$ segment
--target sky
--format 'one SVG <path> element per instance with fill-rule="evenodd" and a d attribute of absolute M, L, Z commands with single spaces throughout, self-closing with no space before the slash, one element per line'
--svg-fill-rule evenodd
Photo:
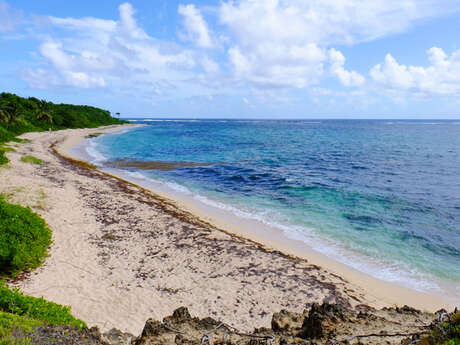
<path fill-rule="evenodd" d="M 0 0 L 0 91 L 62 103 L 87 104 L 122 113 L 122 117 L 239 118 L 355 118 L 460 119 L 460 0 L 218 0 L 133 0 L 129 2 L 112 1 Z"/>

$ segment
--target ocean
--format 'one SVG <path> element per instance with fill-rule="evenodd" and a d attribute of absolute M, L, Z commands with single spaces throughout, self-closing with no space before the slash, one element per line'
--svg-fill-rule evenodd
<path fill-rule="evenodd" d="M 133 123 L 143 123 L 148 125 L 119 133 L 86 139 L 85 147 L 93 163 L 138 179 L 154 182 L 179 195 L 187 195 L 197 201 L 243 219 L 251 219 L 280 229 L 285 237 L 303 241 L 329 257 L 375 277 L 414 289 L 460 300 L 460 121 L 270 120 L 169 120 L 135 119 Z"/>

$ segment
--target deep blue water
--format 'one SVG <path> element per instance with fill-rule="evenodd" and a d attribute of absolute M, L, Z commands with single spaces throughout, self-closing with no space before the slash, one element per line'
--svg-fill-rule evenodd
<path fill-rule="evenodd" d="M 147 126 L 116 135 L 106 135 L 92 140 L 99 152 L 109 159 L 132 158 L 151 161 L 198 162 L 212 164 L 168 171 L 142 171 L 141 173 L 156 180 L 179 185 L 211 202 L 219 202 L 240 215 L 250 216 L 270 222 L 282 228 L 288 236 L 301 239 L 311 243 L 321 243 L 319 250 L 366 272 L 390 281 L 401 281 L 405 284 L 422 290 L 437 289 L 436 282 L 450 282 L 454 289 L 460 287 L 460 121 L 407 121 L 217 120 L 194 121 L 163 121 L 147 122 Z"/>

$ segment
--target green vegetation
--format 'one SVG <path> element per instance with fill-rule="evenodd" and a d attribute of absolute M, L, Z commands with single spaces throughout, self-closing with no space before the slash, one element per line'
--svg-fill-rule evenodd
<path fill-rule="evenodd" d="M 8 93 L 0 93 L 0 166 L 5 166 L 9 161 L 4 154 L 15 150 L 2 144 L 12 141 L 20 143 L 30 142 L 26 139 L 15 138 L 25 132 L 55 130 L 70 128 L 91 128 L 107 125 L 128 123 L 112 117 L 108 111 L 89 106 L 82 106 L 63 104 L 56 104 L 35 98 L 24 98 Z M 11 204 L 6 201 L 4 196 L 0 195 L 0 276 L 16 277 L 21 271 L 33 269 L 41 265 L 47 256 L 47 250 L 51 243 L 51 231 L 43 219 L 29 208 Z M 87 326 L 84 322 L 73 317 L 70 312 L 70 308 L 47 301 L 42 298 L 36 298 L 24 295 L 16 289 L 11 290 L 0 280 L 0 345 L 32 345 L 32 340 L 23 334 L 30 333 L 35 328 L 42 325 L 60 325 L 73 326 L 80 329 Z M 25 163 L 40 164 L 44 163 L 39 159 L 32 156 L 25 156 L 20 159 Z M 37 207 L 44 208 L 45 193 L 41 189 L 37 203 Z M 22 336 L 14 336 L 18 331 Z"/>
<path fill-rule="evenodd" d="M 25 208 L 21 206 L 9 204 L 0 194 L 0 274 L 14 277 L 22 271 L 37 267 L 42 263 L 47 254 L 47 250 L 51 243 L 51 231 L 41 217 L 33 212 L 29 207 Z M 87 326 L 84 322 L 72 316 L 70 307 L 61 305 L 38 298 L 23 295 L 18 289 L 10 289 L 4 282 L 0 281 L 0 345 L 33 345 L 32 339 L 26 335 L 31 333 L 36 327 L 50 325 L 64 325 L 71 326 L 81 329 Z M 39 195 L 41 199 L 46 197 L 44 191 L 40 190 Z"/>
<path fill-rule="evenodd" d="M 460 311 L 457 311 L 448 315 L 447 316 L 447 320 L 444 319 L 444 322 L 436 325 L 431 332 L 431 334 L 421 339 L 419 343 L 425 345 L 460 345 Z"/>
<path fill-rule="evenodd" d="M 34 268 L 40 266 L 47 255 L 47 249 L 51 244 L 51 231 L 41 217 L 33 212 L 29 207 L 25 208 L 21 206 L 11 204 L 5 201 L 4 197 L 0 195 L 0 275 L 8 274 L 14 277 L 22 271 Z"/>
<path fill-rule="evenodd" d="M 47 301 L 43 298 L 37 298 L 23 295 L 18 289 L 9 289 L 4 283 L 0 283 L 0 311 L 21 316 L 26 316 L 32 319 L 45 322 L 48 324 L 74 326 L 80 328 L 86 327 L 85 323 L 71 315 L 71 308 L 68 306 L 64 306 L 51 302 Z"/>
<path fill-rule="evenodd" d="M 29 334 L 37 327 L 44 325 L 63 325 L 72 326 L 80 329 L 87 327 L 85 323 L 71 315 L 71 308 L 47 301 L 42 298 L 37 298 L 23 295 L 18 289 L 10 289 L 2 282 L 0 282 L 0 345 L 27 345 L 32 344 L 31 339 L 24 335 Z M 15 335 L 20 333 L 20 336 Z"/>
<path fill-rule="evenodd" d="M 9 161 L 4 154 L 7 151 L 3 151 L 0 147 L 0 165 L 3 165 L 8 163 Z"/>
<path fill-rule="evenodd" d="M 102 239 L 107 240 L 115 240 L 117 239 L 116 236 L 110 233 L 107 233 L 103 235 L 102 238 Z"/>
<path fill-rule="evenodd" d="M 445 335 L 446 333 L 446 339 L 444 344 L 449 345 L 459 345 L 460 343 L 460 311 L 456 311 L 458 312 L 452 314 L 447 322 L 444 322 L 442 325 Z"/>
<path fill-rule="evenodd" d="M 33 156 L 27 155 L 29 156 L 25 156 L 21 157 L 21 161 L 27 163 L 35 164 L 39 165 L 43 164 L 43 161 Z"/>
<path fill-rule="evenodd" d="M 26 337 L 25 339 L 17 339 L 13 336 L 13 332 L 30 333 L 35 328 L 42 325 L 43 322 L 23 316 L 2 312 L 0 310 L 0 345 L 27 345 L 31 344 L 30 339 Z"/>
<path fill-rule="evenodd" d="M 55 130 L 67 128 L 94 128 L 99 126 L 115 124 L 122 124 L 127 122 L 112 117 L 108 111 L 89 106 L 84 106 L 64 104 L 56 104 L 42 100 L 33 97 L 25 98 L 9 93 L 0 93 L 0 144 L 11 141 L 24 142 L 25 140 L 14 138 L 17 136 L 26 132 L 35 131 L 45 131 L 50 129 Z M 0 165 L 8 163 L 8 160 L 4 155 L 5 151 L 0 147 Z"/>

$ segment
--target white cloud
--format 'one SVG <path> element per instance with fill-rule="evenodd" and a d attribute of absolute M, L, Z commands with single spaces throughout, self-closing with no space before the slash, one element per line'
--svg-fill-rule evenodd
<path fill-rule="evenodd" d="M 344 86 L 360 86 L 364 84 L 365 78 L 360 74 L 355 71 L 348 71 L 344 69 L 345 58 L 341 52 L 332 48 L 329 51 L 330 69 L 331 73 L 335 75 L 340 81 Z"/>
<path fill-rule="evenodd" d="M 148 35 L 140 28 L 139 28 L 135 19 L 134 18 L 135 11 L 130 3 L 124 3 L 119 6 L 120 20 L 118 23 L 118 26 L 121 32 L 125 34 L 129 37 L 135 39 L 147 39 Z"/>
<path fill-rule="evenodd" d="M 342 44 L 354 44 L 405 31 L 418 21 L 452 10 L 457 10 L 460 5 L 458 1 L 436 0 L 376 0 L 368 2 L 357 0 L 224 0 L 214 9 L 200 8 L 192 4 L 180 5 L 177 10 L 183 21 L 183 31 L 180 38 L 193 42 L 189 44 L 161 41 L 149 35 L 136 21 L 134 8 L 127 2 L 119 6 L 119 19 L 112 20 L 89 17 L 79 18 L 47 17 L 53 28 L 47 35 L 39 35 L 43 40 L 39 47 L 42 64 L 33 69 L 23 71 L 22 77 L 33 87 L 46 88 L 56 86 L 65 86 L 81 88 L 109 88 L 114 91 L 135 90 L 164 97 L 168 95 L 179 97 L 206 96 L 217 89 L 223 93 L 245 93 L 270 101 L 278 99 L 282 102 L 293 99 L 294 89 L 321 88 L 321 81 L 326 76 L 334 76 L 343 86 L 369 91 L 370 84 L 358 71 L 346 69 L 346 58 L 336 47 Z M 401 89 L 427 93 L 455 94 L 458 90 L 458 52 L 448 56 L 440 48 L 434 48 L 429 52 L 430 67 L 402 66 L 389 54 L 384 63 L 372 68 L 371 79 L 388 89 Z M 201 14 L 206 10 L 207 16 L 215 15 L 218 25 L 210 27 Z M 0 0 L 0 19 L 3 4 Z"/>
<path fill-rule="evenodd" d="M 186 39 L 195 42 L 199 47 L 204 48 L 209 48 L 213 46 L 212 40 L 209 31 L 208 27 L 200 12 L 192 3 L 188 5 L 179 5 L 178 11 L 184 18 L 184 24 L 187 32 Z"/>
<path fill-rule="evenodd" d="M 366 41 L 407 30 L 415 21 L 460 9 L 460 5 L 457 1 L 441 0 L 375 0 L 371 1 L 351 0 L 266 0 L 262 1 L 252 0 L 242 0 L 237 2 L 233 1 L 223 2 L 220 8 L 220 19 L 222 23 L 228 26 L 239 39 L 243 45 L 249 45 L 259 41 L 284 41 L 293 43 L 306 42 L 320 43 L 324 45 L 351 43 Z"/>
<path fill-rule="evenodd" d="M 117 22 L 112 20 L 106 20 L 95 18 L 89 17 L 78 19 L 80 18 L 60 18 L 51 16 L 49 18 L 52 24 L 70 30 L 76 30 L 81 32 L 83 29 L 87 32 L 97 33 L 98 32 L 104 32 L 109 33 L 115 31 L 117 27 Z"/>
<path fill-rule="evenodd" d="M 323 63 L 326 58 L 324 50 L 313 44 L 308 44 L 304 46 L 286 46 L 275 44 L 268 43 L 244 50 L 237 46 L 230 48 L 228 51 L 230 61 L 233 67 L 235 80 L 248 82 L 255 86 L 263 88 L 302 88 L 318 81 L 323 72 Z"/>
<path fill-rule="evenodd" d="M 383 64 L 379 64 L 373 67 L 370 72 L 371 77 L 379 84 L 390 90 L 405 90 L 417 93 L 427 94 L 450 95 L 456 95 L 460 94 L 460 50 L 454 51 L 449 57 L 441 48 L 433 47 L 427 51 L 428 59 L 431 63 L 428 67 L 418 66 L 408 66 L 399 64 L 391 54 L 387 54 Z"/>
<path fill-rule="evenodd" d="M 205 57 L 201 59 L 201 64 L 203 68 L 204 71 L 209 74 L 214 74 L 219 72 L 220 70 L 219 65 L 213 60 L 208 57 L 205 56 Z"/>
<path fill-rule="evenodd" d="M 189 72 L 196 64 L 194 54 L 172 43 L 159 41 L 147 35 L 138 25 L 134 17 L 135 11 L 129 3 L 125 3 L 119 6 L 120 17 L 118 21 L 106 20 L 88 17 L 84 18 L 63 18 L 49 17 L 51 24 L 58 28 L 66 30 L 67 36 L 59 38 L 48 38 L 39 46 L 39 51 L 46 64 L 38 69 L 23 71 L 23 78 L 33 87 L 45 88 L 53 86 L 67 86 L 81 88 L 98 88 L 110 86 L 114 88 L 136 88 L 151 85 L 152 92 L 158 94 L 159 85 L 163 87 L 174 88 L 184 80 L 190 77 Z M 208 60 L 208 69 L 217 68 Z M 46 80 L 46 75 L 50 77 L 50 81 Z"/>
<path fill-rule="evenodd" d="M 318 83 L 323 73 L 323 66 L 327 59 L 327 49 L 336 44 L 353 44 L 374 39 L 407 30 L 416 21 L 451 10 L 458 9 L 460 5 L 444 0 L 375 0 L 371 1 L 351 0 L 242 0 L 240 1 L 224 1 L 219 8 L 219 20 L 232 36 L 233 42 L 228 52 L 237 80 L 247 82 L 256 87 L 274 87 L 301 88 Z M 358 72 L 345 70 L 340 61 L 332 61 L 331 72 L 338 77 L 342 84 L 349 86 L 358 86 L 364 84 L 364 79 Z"/>

